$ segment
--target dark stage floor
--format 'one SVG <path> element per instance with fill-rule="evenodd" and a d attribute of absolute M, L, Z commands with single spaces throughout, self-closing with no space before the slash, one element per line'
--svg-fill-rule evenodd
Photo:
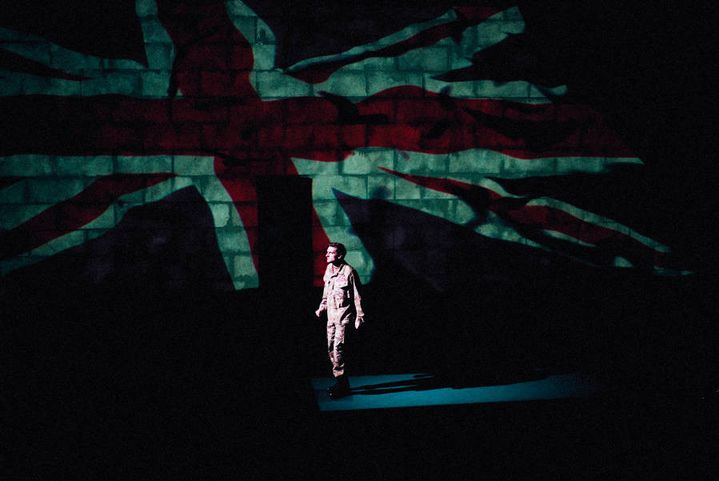
<path fill-rule="evenodd" d="M 390 351 L 376 350 L 381 331 L 369 331 L 353 340 L 364 347 L 354 356 L 353 396 L 331 402 L 322 391 L 328 381 L 322 325 L 312 318 L 287 317 L 287 311 L 305 306 L 276 305 L 256 293 L 222 294 L 177 298 L 148 293 L 113 293 L 91 292 L 61 296 L 23 291 L 23 298 L 4 295 L 1 342 L 0 479 L 64 480 L 331 479 L 652 479 L 715 480 L 719 437 L 719 400 L 702 396 L 713 367 L 685 360 L 712 358 L 681 355 L 652 344 L 635 358 L 622 348 L 606 351 L 607 342 L 581 347 L 590 354 L 566 361 L 580 349 L 561 342 L 568 330 L 560 330 L 561 336 L 538 338 L 537 348 L 521 357 L 515 345 L 512 359 L 502 358 L 503 345 L 491 350 L 495 362 L 480 364 L 487 356 L 458 355 L 471 345 L 460 345 L 449 363 L 443 355 L 443 343 L 432 345 L 420 338 L 413 341 L 418 348 Z"/>

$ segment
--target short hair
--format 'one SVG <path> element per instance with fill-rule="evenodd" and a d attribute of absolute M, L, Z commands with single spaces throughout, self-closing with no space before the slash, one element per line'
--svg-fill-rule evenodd
<path fill-rule="evenodd" d="M 329 247 L 334 247 L 336 250 L 338 255 L 345 257 L 347 253 L 347 250 L 344 244 L 337 242 L 330 242 L 328 246 Z"/>

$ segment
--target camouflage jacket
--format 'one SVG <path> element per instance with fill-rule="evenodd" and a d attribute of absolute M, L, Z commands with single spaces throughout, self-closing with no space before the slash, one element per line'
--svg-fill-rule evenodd
<path fill-rule="evenodd" d="M 361 297 L 358 289 L 359 279 L 357 273 L 349 264 L 343 263 L 335 272 L 333 264 L 328 264 L 323 278 L 324 282 L 324 287 L 322 299 L 319 308 L 320 313 L 326 310 L 329 322 L 340 322 L 347 325 L 357 317 L 365 317 L 361 305 Z"/>

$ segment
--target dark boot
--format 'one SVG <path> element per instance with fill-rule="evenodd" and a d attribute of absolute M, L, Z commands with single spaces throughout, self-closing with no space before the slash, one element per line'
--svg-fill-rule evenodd
<path fill-rule="evenodd" d="M 343 375 L 336 378 L 335 377 L 336 383 L 328 389 L 329 395 L 331 399 L 336 399 L 347 396 L 351 393 L 349 382 L 346 376 Z"/>
<path fill-rule="evenodd" d="M 332 384 L 327 388 L 327 392 L 330 393 L 337 389 L 339 384 L 339 377 L 334 377 L 333 380 Z"/>

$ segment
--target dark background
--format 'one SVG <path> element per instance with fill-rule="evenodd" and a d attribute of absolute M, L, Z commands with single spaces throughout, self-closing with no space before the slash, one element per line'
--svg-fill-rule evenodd
<path fill-rule="evenodd" d="M 618 479 L 639 478 L 710 479 L 717 434 L 717 404 L 701 395 L 719 382 L 714 277 L 717 265 L 712 233 L 717 202 L 713 145 L 716 96 L 711 74 L 716 48 L 706 5 L 640 6 L 551 1 L 519 3 L 527 24 L 526 43 L 501 48 L 532 49 L 530 67 L 501 63 L 490 54 L 480 60 L 494 76 L 523 74 L 521 78 L 568 84 L 571 95 L 601 111 L 647 166 L 640 175 L 605 183 L 588 183 L 566 190 L 566 201 L 596 199 L 598 212 L 634 207 L 624 213 L 638 229 L 673 247 L 698 273 L 688 277 L 656 277 L 640 272 L 609 271 L 528 256 L 519 250 L 482 239 L 447 223 L 425 218 L 414 238 L 429 250 L 448 252 L 450 269 L 442 292 L 408 268 L 425 262 L 408 254 L 377 260 L 378 272 L 364 290 L 368 325 L 352 337 L 354 373 L 433 372 L 450 385 L 482 385 L 523 379 L 533 367 L 552 373 L 583 371 L 597 376 L 608 388 L 596 399 L 327 414 L 317 413 L 307 378 L 327 375 L 323 324 L 312 316 L 320 291 L 307 286 L 302 269 L 284 279 L 272 265 L 295 265 L 310 234 L 285 221 L 307 214 L 304 188 L 270 177 L 268 192 L 292 192 L 295 210 L 286 210 L 287 198 L 261 197 L 266 239 L 287 227 L 298 242 L 292 245 L 261 244 L 266 259 L 259 290 L 217 292 L 222 276 L 203 286 L 189 280 L 208 278 L 207 270 L 223 271 L 207 208 L 179 209 L 164 201 L 131 211 L 114 232 L 79 249 L 109 256 L 115 268 L 99 282 L 79 252 L 69 252 L 2 278 L 0 474 L 9 479 L 163 479 L 295 477 L 320 480 L 338 475 L 374 479 L 456 474 L 468 470 L 498 479 L 528 474 L 570 479 Z M 96 54 L 142 56 L 139 31 L 119 10 L 74 0 L 37 15 L 31 4 L 0 9 L 0 24 L 67 41 L 69 47 L 103 49 Z M 359 233 L 370 253 L 391 234 L 392 225 L 416 223 L 416 215 L 390 204 L 343 199 L 350 218 L 371 213 L 393 221 Z M 152 250 L 153 228 L 176 235 Z M 346 16 L 387 15 L 370 7 L 344 10 Z M 295 29 L 312 46 L 313 34 Z M 16 66 L 18 60 L 5 55 L 0 61 Z M 287 8 L 312 11 L 292 2 Z"/>

